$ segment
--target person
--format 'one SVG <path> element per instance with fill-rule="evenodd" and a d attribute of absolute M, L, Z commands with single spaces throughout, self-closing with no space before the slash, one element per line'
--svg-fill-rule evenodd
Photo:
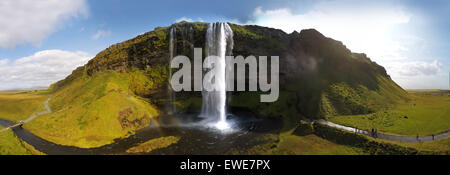
<path fill-rule="evenodd" d="M 355 127 L 355 133 L 358 133 L 358 129 L 359 128 Z"/>
<path fill-rule="evenodd" d="M 432 134 L 432 140 L 435 140 L 434 134 Z"/>
<path fill-rule="evenodd" d="M 416 135 L 416 140 L 419 140 L 419 134 Z"/>
<path fill-rule="evenodd" d="M 372 127 L 371 132 L 371 136 L 374 136 L 374 129 Z"/>

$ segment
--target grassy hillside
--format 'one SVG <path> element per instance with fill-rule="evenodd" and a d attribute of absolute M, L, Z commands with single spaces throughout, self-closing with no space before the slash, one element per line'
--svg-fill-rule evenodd
<path fill-rule="evenodd" d="M 159 70 L 157 68 L 147 71 L 137 70 L 126 73 L 120 73 L 113 71 L 108 71 L 90 76 L 83 74 L 57 89 L 50 95 L 51 99 L 49 104 L 53 112 L 52 113 L 40 116 L 25 126 L 24 127 L 40 137 L 59 144 L 66 145 L 72 145 L 85 148 L 90 147 L 96 147 L 110 143 L 112 143 L 114 139 L 128 136 L 138 129 L 147 126 L 150 122 L 150 118 L 158 116 L 159 112 L 155 106 L 148 99 L 144 99 L 136 95 L 145 89 L 150 90 L 154 83 L 158 83 L 158 77 L 152 78 L 152 73 Z"/>
<path fill-rule="evenodd" d="M 405 91 L 398 86 L 391 80 L 382 76 L 377 76 L 377 82 L 378 90 L 371 90 L 362 84 L 352 88 L 348 83 L 344 82 L 333 84 L 322 94 L 321 105 L 321 109 L 324 115 L 326 116 L 361 114 L 368 114 L 385 109 L 389 109 L 399 102 L 404 102 L 408 100 L 406 91 Z"/>
<path fill-rule="evenodd" d="M 382 132 L 400 135 L 407 135 L 414 136 L 418 134 L 421 135 L 428 135 L 441 133 L 450 129 L 450 93 L 447 91 L 408 91 L 410 99 L 409 101 L 399 103 L 391 108 L 373 113 L 364 115 L 347 115 L 332 117 L 329 118 L 331 121 L 348 126 L 352 126 L 369 130 L 375 128 Z"/>

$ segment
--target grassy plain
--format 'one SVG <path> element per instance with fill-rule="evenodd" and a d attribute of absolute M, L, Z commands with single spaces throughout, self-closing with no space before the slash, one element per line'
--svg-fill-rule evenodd
<path fill-rule="evenodd" d="M 349 146 L 337 144 L 327 140 L 319 137 L 313 134 L 302 136 L 293 135 L 291 131 L 279 134 L 267 134 L 259 139 L 267 142 L 253 147 L 247 150 L 237 150 L 231 153 L 235 154 L 268 155 L 358 155 L 367 154 L 361 149 Z"/>
<path fill-rule="evenodd" d="M 44 103 L 48 97 L 48 91 L 44 90 L 24 90 L 20 91 L 6 91 L 0 92 L 0 118 L 8 120 L 17 122 L 21 120 L 27 119 L 29 117 L 34 113 L 44 111 L 45 109 Z"/>
<path fill-rule="evenodd" d="M 450 137 L 448 137 L 446 138 L 434 141 L 422 142 L 411 143 L 401 142 L 387 141 L 383 141 L 386 142 L 391 143 L 406 147 L 414 148 L 418 150 L 419 151 L 428 151 L 437 152 L 437 153 L 449 155 L 450 151 Z"/>
<path fill-rule="evenodd" d="M 363 115 L 350 115 L 330 117 L 327 120 L 343 125 L 356 127 L 368 130 L 375 128 L 382 132 L 398 135 L 403 135 L 414 136 L 418 134 L 421 135 L 427 135 L 436 134 L 450 130 L 450 91 L 428 90 L 430 91 L 422 90 L 411 90 L 413 91 L 408 91 L 410 100 L 403 102 L 401 102 L 391 109 L 381 110 L 374 113 Z"/>
<path fill-rule="evenodd" d="M 288 135 L 280 135 L 280 142 L 277 148 L 270 153 L 273 154 L 285 154 L 306 155 L 359 155 L 365 153 L 361 149 L 348 146 L 344 145 L 340 145 L 329 141 L 312 134 L 304 136 Z"/>

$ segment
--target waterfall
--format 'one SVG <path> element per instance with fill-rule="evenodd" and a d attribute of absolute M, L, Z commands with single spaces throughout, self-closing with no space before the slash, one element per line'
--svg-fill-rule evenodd
<path fill-rule="evenodd" d="M 194 30 L 192 24 L 188 23 L 180 24 L 178 23 L 171 26 L 169 30 L 169 47 L 168 80 L 170 81 L 172 78 L 173 71 L 170 67 L 170 64 L 174 57 L 180 54 L 182 55 L 193 56 L 194 44 L 194 34 Z M 177 112 L 177 109 L 174 104 L 176 101 L 176 94 L 169 83 L 168 86 L 168 94 L 167 107 L 166 109 L 168 114 L 173 114 Z"/>
<path fill-rule="evenodd" d="M 214 78 L 214 83 L 216 87 L 216 91 L 203 91 L 202 93 L 203 97 L 202 110 L 201 116 L 209 118 L 214 118 L 219 120 L 216 127 L 220 129 L 224 129 L 228 127 L 226 123 L 226 63 L 225 56 L 231 54 L 233 46 L 233 32 L 230 27 L 227 23 L 210 23 L 207 30 L 206 37 L 205 51 L 206 57 L 213 55 L 219 57 L 219 59 L 214 67 L 217 72 L 216 76 Z M 204 68 L 205 72 L 209 70 Z"/>
<path fill-rule="evenodd" d="M 172 70 L 170 67 L 170 63 L 176 54 L 177 53 L 176 42 L 176 28 L 177 27 L 173 26 L 170 28 L 169 39 L 169 57 L 168 72 L 169 76 L 168 80 L 170 80 L 172 77 Z M 175 100 L 175 94 L 172 89 L 169 83 L 168 86 L 168 93 L 169 99 L 167 105 L 168 105 L 167 110 L 168 110 L 168 114 L 172 114 L 176 113 L 176 109 L 174 105 Z"/>

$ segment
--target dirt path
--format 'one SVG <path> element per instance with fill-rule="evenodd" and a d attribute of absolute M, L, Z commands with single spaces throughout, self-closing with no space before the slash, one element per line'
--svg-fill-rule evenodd
<path fill-rule="evenodd" d="M 51 110 L 48 103 L 49 103 L 50 98 L 48 98 L 44 103 L 44 105 L 46 109 L 47 110 L 36 113 L 33 114 L 28 118 L 24 120 L 22 120 L 22 124 L 23 124 L 27 123 L 31 121 L 37 117 L 41 115 L 51 113 Z M 17 124 L 11 125 L 9 126 L 0 130 L 0 132 L 4 132 L 12 128 L 14 128 L 20 125 L 20 123 L 15 123 Z"/>
<path fill-rule="evenodd" d="M 434 140 L 432 136 L 421 136 L 417 138 L 418 137 L 410 136 L 402 136 L 392 135 L 388 134 L 378 133 L 376 138 L 380 139 L 393 141 L 406 142 L 414 143 L 415 142 L 419 142 L 432 141 L 436 140 L 445 138 L 450 136 L 450 131 L 447 131 L 442 133 L 434 135 Z M 341 125 L 328 121 L 322 119 L 315 121 L 315 122 L 335 128 L 352 132 L 356 132 L 362 134 L 375 138 L 371 133 L 372 132 L 368 131 L 351 127 Z"/>

